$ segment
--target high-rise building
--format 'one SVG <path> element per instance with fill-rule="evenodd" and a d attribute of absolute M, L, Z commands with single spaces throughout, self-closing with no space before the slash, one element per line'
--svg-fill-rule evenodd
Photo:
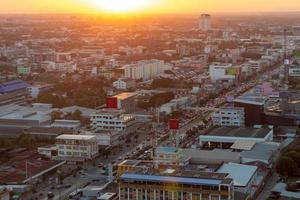
<path fill-rule="evenodd" d="M 199 25 L 199 29 L 203 31 L 207 31 L 211 29 L 211 15 L 209 14 L 203 14 L 200 16 Z"/>
<path fill-rule="evenodd" d="M 137 80 L 137 79 L 141 79 L 145 81 L 149 80 L 162 73 L 166 70 L 170 69 L 171 68 L 170 65 L 165 64 L 164 61 L 156 60 L 147 60 L 143 61 L 139 61 L 139 62 L 124 66 L 125 77 Z"/>

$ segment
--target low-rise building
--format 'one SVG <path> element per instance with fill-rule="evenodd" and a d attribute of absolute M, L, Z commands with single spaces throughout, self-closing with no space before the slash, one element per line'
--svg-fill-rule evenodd
<path fill-rule="evenodd" d="M 214 63 L 209 66 L 209 74 L 212 81 L 215 82 L 219 80 L 233 80 L 235 79 L 235 75 L 230 75 L 228 72 L 228 71 L 232 66 L 232 64 L 224 64 L 218 63 Z"/>
<path fill-rule="evenodd" d="M 25 103 L 25 100 L 28 95 L 28 90 L 27 90 L 30 85 L 27 83 L 21 80 L 12 80 L 14 81 L 5 82 L 0 84 L 0 106 L 4 105 L 13 104 L 18 104 L 20 105 Z"/>
<path fill-rule="evenodd" d="M 117 108 L 122 110 L 128 113 L 130 113 L 134 112 L 136 107 L 136 103 L 137 93 L 133 92 L 124 92 L 122 93 L 121 93 L 112 97 L 117 99 Z"/>
<path fill-rule="evenodd" d="M 238 164 L 236 163 L 226 163 L 221 166 L 218 171 L 220 173 L 226 173 L 228 174 L 227 178 L 232 178 L 234 183 L 234 189 L 237 191 L 248 194 L 251 196 L 256 190 L 257 189 L 256 185 L 259 185 L 259 181 L 257 177 L 257 167 L 255 166 Z"/>
<path fill-rule="evenodd" d="M 136 83 L 135 80 L 128 78 L 121 78 L 117 80 L 118 81 L 113 82 L 113 87 L 114 87 L 119 90 L 135 89 L 134 88 L 136 87 Z"/>
<path fill-rule="evenodd" d="M 31 67 L 25 66 L 18 66 L 17 69 L 17 73 L 20 75 L 29 75 L 31 72 Z"/>
<path fill-rule="evenodd" d="M 49 84 L 35 84 L 37 85 L 33 85 L 29 87 L 28 88 L 29 96 L 32 98 L 36 98 L 41 94 L 48 91 L 53 88 L 53 85 Z"/>
<path fill-rule="evenodd" d="M 65 135 L 61 135 L 56 138 L 56 146 L 58 150 L 58 154 L 57 158 L 58 160 L 75 161 L 82 161 L 90 160 L 94 158 L 98 155 L 98 145 L 96 136 L 92 135 L 69 135 L 63 134 Z"/>
<path fill-rule="evenodd" d="M 226 178 L 227 174 L 219 173 L 204 173 L 196 171 L 189 171 L 170 169 L 160 171 L 151 169 L 153 170 L 144 171 L 126 172 L 119 177 L 119 200 L 146 199 L 151 200 L 162 199 L 201 200 L 217 200 L 221 199 L 226 200 L 234 200 L 233 180 L 230 178 Z"/>
<path fill-rule="evenodd" d="M 51 125 L 51 127 L 57 128 L 61 128 L 74 130 L 78 130 L 80 128 L 81 124 L 82 123 L 78 120 L 55 120 Z"/>
<path fill-rule="evenodd" d="M 238 141 L 257 142 L 261 142 L 272 141 L 273 139 L 273 127 L 258 127 L 254 128 L 234 127 L 214 127 L 207 131 L 207 134 L 199 136 L 199 142 L 201 147 L 204 148 L 214 148 L 229 149 L 232 145 Z"/>
<path fill-rule="evenodd" d="M 242 126 L 242 128 L 245 124 L 245 116 L 244 109 L 239 107 L 223 107 L 216 111 L 214 112 L 212 116 L 213 125 L 216 126 Z"/>
<path fill-rule="evenodd" d="M 94 131 L 101 131 L 105 130 L 110 131 L 121 131 L 125 129 L 135 123 L 135 119 L 134 115 L 130 114 L 124 114 L 124 112 L 120 110 L 114 109 L 103 109 L 98 112 L 92 115 L 90 120 L 91 122 L 91 126 Z"/>

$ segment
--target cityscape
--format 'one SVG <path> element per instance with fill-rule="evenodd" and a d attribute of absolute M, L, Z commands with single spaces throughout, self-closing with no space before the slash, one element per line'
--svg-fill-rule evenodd
<path fill-rule="evenodd" d="M 281 1 L 244 1 L 192 0 L 188 1 L 164 0 L 76 0 L 10 1 L 0 0 L 0 200 L 292 200 L 300 199 L 300 2 L 291 0 Z"/>

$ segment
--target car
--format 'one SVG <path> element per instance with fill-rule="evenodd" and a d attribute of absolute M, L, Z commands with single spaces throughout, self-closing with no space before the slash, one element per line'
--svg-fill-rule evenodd
<path fill-rule="evenodd" d="M 53 192 L 48 192 L 47 195 L 48 199 L 53 199 L 55 195 L 54 196 Z"/>
<path fill-rule="evenodd" d="M 67 184 L 66 183 L 65 188 L 69 188 L 73 185 L 70 184 Z"/>
<path fill-rule="evenodd" d="M 103 168 L 104 166 L 104 164 L 103 163 L 99 163 L 98 166 L 99 168 Z"/>

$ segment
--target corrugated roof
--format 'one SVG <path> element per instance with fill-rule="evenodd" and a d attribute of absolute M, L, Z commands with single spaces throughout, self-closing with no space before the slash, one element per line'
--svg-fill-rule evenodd
<path fill-rule="evenodd" d="M 59 139 L 72 140 L 87 140 L 96 139 L 96 136 L 94 135 L 72 135 L 64 134 L 59 136 L 55 139 Z"/>
<path fill-rule="evenodd" d="M 139 181 L 159 182 L 170 183 L 188 184 L 195 185 L 201 185 L 214 186 L 218 186 L 222 181 L 223 180 L 215 179 L 206 179 L 200 178 L 182 177 L 168 176 L 152 175 L 136 174 L 126 173 L 121 176 L 121 179 L 127 181 L 125 180 L 134 181 L 132 180 Z"/>
<path fill-rule="evenodd" d="M 228 164 L 223 164 L 218 171 L 220 173 L 229 173 L 228 178 L 232 178 L 234 181 L 234 185 L 243 187 L 247 186 L 247 185 L 254 175 L 257 170 L 257 167 L 255 166 L 244 165 L 240 164 L 232 163 L 226 163 Z"/>
<path fill-rule="evenodd" d="M 0 93 L 5 93 L 14 91 L 22 89 L 24 89 L 30 86 L 29 84 L 24 81 L 20 80 L 15 80 L 11 81 L 0 84 Z"/>
<path fill-rule="evenodd" d="M 256 141 L 249 141 L 241 140 L 237 140 L 231 147 L 231 149 L 246 150 L 251 150 L 254 146 L 256 143 Z"/>

